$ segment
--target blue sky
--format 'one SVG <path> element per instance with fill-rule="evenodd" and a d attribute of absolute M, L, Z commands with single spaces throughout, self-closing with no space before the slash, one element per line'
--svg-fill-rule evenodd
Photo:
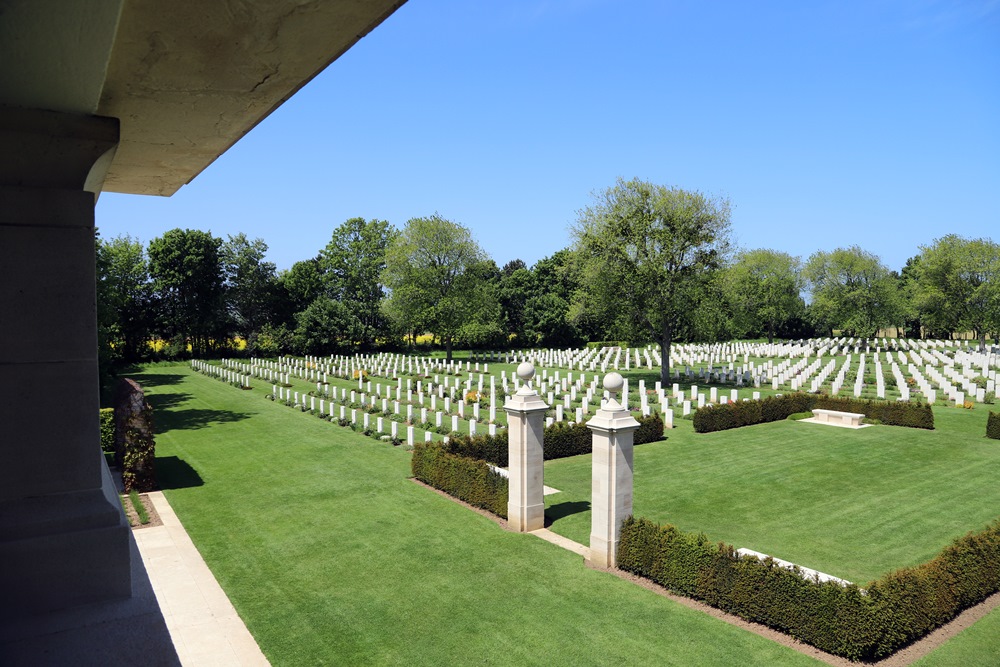
<path fill-rule="evenodd" d="M 734 239 L 744 248 L 772 248 L 800 256 L 855 244 L 876 253 L 896 270 L 923 245 L 947 233 L 1000 240 L 1000 0 L 900 0 L 745 2 L 595 0 L 411 0 L 171 198 L 101 194 L 96 219 L 103 238 L 129 234 L 145 243 L 175 227 L 203 229 L 221 237 L 241 232 L 264 239 L 279 270 L 316 255 L 339 224 L 350 217 L 381 218 L 400 228 L 411 218 L 436 213 L 467 226 L 498 265 L 518 257 L 530 264 L 571 244 L 569 229 L 594 192 L 612 185 L 620 175 L 730 198 Z"/>

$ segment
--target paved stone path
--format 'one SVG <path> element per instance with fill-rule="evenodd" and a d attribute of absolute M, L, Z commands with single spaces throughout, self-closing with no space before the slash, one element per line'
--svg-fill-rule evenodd
<path fill-rule="evenodd" d="M 140 529 L 133 532 L 147 572 L 180 661 L 185 667 L 270 666 L 268 662 L 192 542 L 184 528 L 161 492 L 152 492 L 148 495 L 163 522 L 162 526 Z"/>
<path fill-rule="evenodd" d="M 590 555 L 590 548 L 580 544 L 565 537 L 553 532 L 548 529 L 542 528 L 531 532 L 530 534 L 534 535 L 546 541 L 582 556 L 589 561 Z"/>

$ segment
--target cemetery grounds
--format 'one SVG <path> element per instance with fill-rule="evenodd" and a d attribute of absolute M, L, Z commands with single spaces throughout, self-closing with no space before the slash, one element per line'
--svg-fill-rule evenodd
<path fill-rule="evenodd" d="M 271 378 L 247 377 L 249 392 L 216 382 L 183 366 L 148 366 L 137 377 L 150 394 L 157 421 L 157 468 L 168 499 L 272 663 L 393 663 L 604 664 L 612 660 L 664 664 L 807 664 L 815 660 L 582 565 L 578 557 L 529 536 L 506 533 L 485 519 L 410 481 L 407 449 L 313 417 L 308 403 L 335 388 L 372 395 L 386 431 L 391 417 L 381 416 L 382 400 L 406 403 L 405 385 L 386 368 L 400 358 L 358 359 L 368 375 L 357 379 L 344 358 L 350 380 L 332 377 L 316 397 L 316 360 L 286 360 L 288 391 L 299 392 L 300 409 L 263 398 L 275 388 Z M 956 536 L 981 528 L 999 515 L 1000 443 L 983 438 L 989 403 L 956 408 L 944 382 L 927 379 L 930 365 L 957 391 L 959 378 L 981 381 L 985 369 L 945 346 L 924 352 L 939 362 L 917 368 L 937 392 L 934 432 L 878 425 L 856 431 L 790 421 L 696 435 L 673 386 L 656 388 L 660 370 L 637 349 L 627 365 L 617 353 L 618 370 L 630 380 L 630 406 L 672 411 L 674 425 L 665 440 L 635 448 L 635 513 L 863 584 L 890 570 L 927 561 Z M 760 348 L 677 346 L 678 386 L 686 399 L 731 397 L 734 388 L 739 399 L 788 391 L 793 377 L 807 388 L 834 361 L 824 381 L 832 384 L 847 365 L 841 384 L 852 396 L 861 352 L 867 353 L 861 396 L 898 398 L 904 385 L 920 399 L 908 367 L 896 364 L 904 379 L 897 384 L 882 350 L 855 350 L 834 345 L 765 356 Z M 590 456 L 547 461 L 544 482 L 560 492 L 546 496 L 549 529 L 585 545 L 589 540 Z M 614 355 L 587 358 L 582 351 L 570 372 L 571 353 L 544 352 L 534 356 L 542 398 L 563 403 L 562 418 L 572 419 L 601 371 L 615 368 Z M 1000 650 L 1000 613 L 994 612 L 922 660 L 919 665 L 984 664 Z M 493 377 L 497 404 L 504 376 L 510 390 L 517 359 L 492 357 L 477 372 L 471 358 L 458 376 L 439 366 L 438 380 L 458 381 L 463 398 Z M 735 372 L 752 364 L 758 380 L 799 367 L 780 384 L 735 387 Z M 214 364 L 217 373 L 238 373 L 246 361 Z M 473 410 L 465 405 L 457 430 L 468 433 Z M 884 387 L 878 387 L 872 353 L 879 354 Z M 479 429 L 487 429 L 488 407 L 480 407 Z M 431 439 L 443 437 L 429 417 Z M 581 629 L 602 622 L 600 632 Z M 704 377 L 707 367 L 724 374 Z M 949 367 L 931 351 L 953 360 Z M 421 425 L 413 437 L 427 438 Z"/>

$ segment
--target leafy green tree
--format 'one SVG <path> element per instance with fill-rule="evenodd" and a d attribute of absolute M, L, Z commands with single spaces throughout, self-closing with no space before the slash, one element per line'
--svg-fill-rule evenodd
<path fill-rule="evenodd" d="M 902 314 L 903 330 L 900 336 L 918 337 L 923 338 L 926 332 L 923 313 L 921 311 L 919 300 L 919 267 L 920 255 L 908 258 L 900 274 L 900 280 L 899 287 L 902 298 Z"/>
<path fill-rule="evenodd" d="M 811 313 L 830 333 L 834 328 L 864 338 L 874 337 L 880 329 L 898 325 L 904 313 L 898 278 L 881 261 L 879 257 L 856 246 L 827 252 L 821 251 L 811 255 L 802 271 L 812 298 Z"/>
<path fill-rule="evenodd" d="M 445 343 L 448 361 L 452 358 L 453 345 L 463 326 L 474 321 L 482 310 L 493 306 L 481 300 L 489 298 L 489 294 L 483 291 L 473 267 L 486 260 L 486 256 L 466 227 L 437 215 L 411 219 L 398 236 L 393 239 L 386 253 L 386 267 L 383 273 L 383 282 L 391 292 L 382 311 L 402 330 L 412 332 L 428 328 Z"/>
<path fill-rule="evenodd" d="M 581 344 L 589 335 L 593 339 L 603 339 L 613 337 L 614 322 L 607 319 L 604 312 L 587 299 L 592 295 L 582 288 L 584 279 L 584 264 L 581 260 L 581 254 L 572 248 L 565 248 L 537 261 L 531 270 L 534 286 L 525 311 L 526 345 L 563 346 L 569 347 Z"/>
<path fill-rule="evenodd" d="M 532 346 L 549 347 L 570 347 L 579 343 L 580 335 L 570 316 L 570 303 L 556 292 L 543 292 L 528 299 L 525 309 L 525 319 L 526 323 L 525 334 L 528 344 Z"/>
<path fill-rule="evenodd" d="M 147 343 L 150 339 L 154 326 L 150 309 L 152 290 L 145 253 L 141 242 L 126 235 L 106 240 L 97 239 L 97 258 L 98 306 L 109 349 L 114 351 L 114 356 L 125 362 L 134 362 L 146 357 L 148 352 Z"/>
<path fill-rule="evenodd" d="M 933 329 L 948 332 L 972 331 L 978 340 L 980 351 L 985 350 L 987 334 L 1000 332 L 1000 246 L 989 239 L 968 239 L 952 234 L 936 240 L 932 245 L 923 247 L 916 267 L 917 295 L 918 307 Z"/>
<path fill-rule="evenodd" d="M 593 204 L 581 211 L 573 233 L 586 264 L 586 283 L 596 306 L 604 312 L 617 314 L 617 321 L 640 337 L 646 337 L 660 344 L 662 357 L 661 380 L 668 382 L 670 347 L 680 323 L 687 314 L 698 307 L 707 281 L 724 263 L 729 250 L 730 208 L 728 200 L 711 198 L 698 192 L 667 187 L 636 179 L 627 181 L 620 178 L 614 186 L 595 196 Z"/>
<path fill-rule="evenodd" d="M 320 253 L 319 262 L 327 295 L 347 306 L 360 322 L 359 339 L 363 346 L 369 347 L 373 345 L 377 337 L 386 335 L 388 327 L 380 307 L 386 295 L 380 276 L 385 268 L 385 256 L 387 248 L 397 232 L 387 221 L 374 220 L 367 221 L 359 217 L 349 219 L 334 230 L 331 240 Z"/>
<path fill-rule="evenodd" d="M 558 251 L 548 257 L 538 260 L 532 268 L 533 277 L 538 293 L 553 293 L 568 302 L 579 288 L 581 281 L 581 266 L 577 263 L 574 249 L 566 248 Z"/>
<path fill-rule="evenodd" d="M 208 232 L 196 230 L 183 230 L 178 228 L 168 231 L 161 237 L 152 240 L 148 246 L 149 269 L 157 299 L 157 307 L 160 313 L 160 326 L 166 338 L 173 339 L 188 338 L 196 356 L 203 356 L 228 335 L 226 311 L 224 305 L 224 279 L 220 253 L 222 240 L 214 237 Z"/>
<path fill-rule="evenodd" d="M 285 353 L 294 348 L 294 333 L 284 324 L 265 323 L 259 331 L 253 344 L 253 350 L 255 354 L 267 357 L 273 357 Z"/>
<path fill-rule="evenodd" d="M 677 340 L 688 342 L 718 342 L 731 340 L 735 337 L 733 326 L 737 319 L 727 299 L 725 288 L 723 270 L 704 274 L 696 291 L 698 298 L 698 305 L 683 315 L 679 320 Z"/>
<path fill-rule="evenodd" d="M 349 351 L 359 336 L 360 321 L 345 304 L 325 296 L 319 296 L 315 301 L 295 316 L 297 325 L 293 335 L 293 345 L 299 354 L 308 355 L 327 355 L 332 353 Z"/>
<path fill-rule="evenodd" d="M 256 340 L 263 326 L 274 319 L 273 314 L 277 276 L 275 264 L 264 260 L 268 247 L 262 239 L 249 240 L 242 232 L 230 237 L 221 245 L 221 256 L 225 275 L 226 299 L 235 332 L 247 340 L 249 350 L 256 352 Z"/>
<path fill-rule="evenodd" d="M 460 327 L 456 336 L 456 341 L 460 341 L 463 346 L 471 348 L 480 348 L 504 346 L 507 342 L 507 336 L 502 325 L 502 311 L 498 296 L 501 277 L 501 272 L 492 258 L 470 264 L 466 272 L 466 279 L 471 286 L 466 298 L 478 307 L 472 308 L 468 317 Z"/>
<path fill-rule="evenodd" d="M 766 332 L 769 343 L 773 342 L 775 334 L 784 323 L 800 315 L 804 309 L 804 303 L 800 294 L 803 288 L 800 261 L 787 253 L 766 249 L 738 252 L 735 262 L 725 272 L 723 284 L 727 300 L 731 304 L 735 328 L 741 335 L 755 334 Z"/>
<path fill-rule="evenodd" d="M 510 262 L 504 266 L 499 279 L 497 294 L 501 311 L 501 324 L 506 334 L 515 336 L 516 344 L 523 347 L 525 341 L 526 306 L 533 294 L 535 287 L 534 279 L 531 270 L 527 268 L 524 262 L 518 259 Z"/>
<path fill-rule="evenodd" d="M 320 259 L 316 257 L 294 263 L 290 269 L 279 272 L 277 279 L 277 289 L 276 317 L 279 324 L 283 324 L 295 329 L 295 315 L 304 310 L 321 296 L 325 296 L 325 286 Z"/>

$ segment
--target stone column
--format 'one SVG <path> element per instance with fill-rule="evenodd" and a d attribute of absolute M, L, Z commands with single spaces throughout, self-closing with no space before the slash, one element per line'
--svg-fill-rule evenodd
<path fill-rule="evenodd" d="M 94 205 L 106 170 L 118 141 L 118 120 L 0 106 L 0 564 L 1 597 L 0 620 L 131 595 L 129 530 L 100 449 L 95 278 Z"/>
<path fill-rule="evenodd" d="M 544 528 L 543 467 L 543 428 L 544 416 L 548 406 L 531 386 L 530 381 L 535 371 L 532 364 L 525 362 L 518 366 L 517 373 L 523 384 L 518 391 L 507 399 L 503 409 L 508 413 L 509 447 L 509 479 L 508 524 L 511 529 L 522 533 Z"/>
<path fill-rule="evenodd" d="M 633 436 L 639 424 L 615 397 L 622 389 L 624 382 L 620 374 L 612 372 L 604 377 L 604 388 L 610 392 L 610 398 L 587 424 L 593 433 L 592 478 L 592 499 L 591 503 L 592 525 L 590 540 L 590 561 L 601 567 L 614 567 L 616 563 L 616 552 L 622 523 L 632 512 L 633 488 Z"/>

